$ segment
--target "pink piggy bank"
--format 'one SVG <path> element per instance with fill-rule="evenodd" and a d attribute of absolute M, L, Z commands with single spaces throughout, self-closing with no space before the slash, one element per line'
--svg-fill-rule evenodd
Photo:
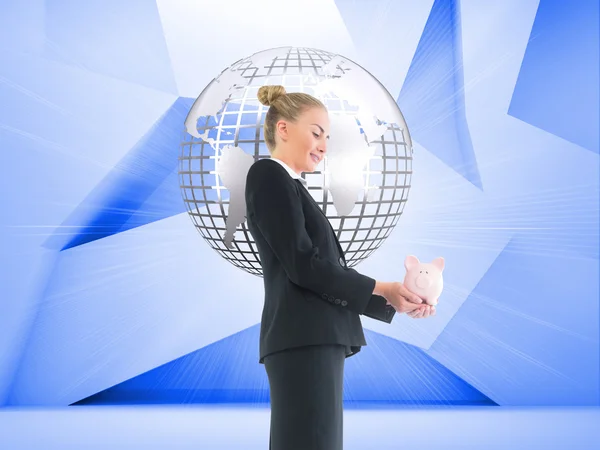
<path fill-rule="evenodd" d="M 407 271 L 403 283 L 408 290 L 422 298 L 427 305 L 437 305 L 439 297 L 443 289 L 443 279 L 442 274 L 445 263 L 444 258 L 440 257 L 436 258 L 430 263 L 421 263 L 416 256 L 410 255 L 405 258 L 405 267 Z"/>

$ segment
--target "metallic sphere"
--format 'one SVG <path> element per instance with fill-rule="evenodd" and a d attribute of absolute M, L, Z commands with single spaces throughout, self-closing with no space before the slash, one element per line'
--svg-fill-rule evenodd
<path fill-rule="evenodd" d="M 281 47 L 257 53 L 236 62 L 226 69 L 205 88 L 196 100 L 187 117 L 179 162 L 179 177 L 182 196 L 194 225 L 208 244 L 225 259 L 245 271 L 261 276 L 262 270 L 257 249 L 246 223 L 244 191 L 245 175 L 251 164 L 270 155 L 264 141 L 263 124 L 267 109 L 257 99 L 258 89 L 264 85 L 283 85 L 287 92 L 304 92 L 319 98 L 327 107 L 331 122 L 330 138 L 327 155 L 315 172 L 301 174 L 307 181 L 310 192 L 329 220 L 343 249 L 349 267 L 355 266 L 381 246 L 400 218 L 409 194 L 412 171 L 412 142 L 402 114 L 387 90 L 366 70 L 343 56 L 313 48 Z"/>

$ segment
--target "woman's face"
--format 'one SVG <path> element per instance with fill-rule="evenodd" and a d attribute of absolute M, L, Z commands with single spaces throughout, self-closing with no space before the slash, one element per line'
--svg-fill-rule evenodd
<path fill-rule="evenodd" d="M 327 142 L 329 138 L 330 123 L 328 113 L 325 109 L 314 107 L 303 112 L 296 123 L 282 121 L 278 123 L 280 134 L 284 142 L 286 162 L 296 173 L 315 171 L 317 167 L 325 156 L 327 149 Z M 281 122 L 285 122 L 285 126 L 280 125 Z"/>

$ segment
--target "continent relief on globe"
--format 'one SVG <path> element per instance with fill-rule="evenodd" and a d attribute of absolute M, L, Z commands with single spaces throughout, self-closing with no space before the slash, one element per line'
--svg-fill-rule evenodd
<path fill-rule="evenodd" d="M 304 86 L 310 88 L 310 93 L 323 101 L 327 107 L 328 99 L 335 98 L 347 102 L 356 111 L 330 112 L 331 131 L 327 149 L 324 189 L 329 190 L 336 210 L 340 216 L 350 215 L 355 207 L 360 192 L 365 189 L 364 170 L 375 153 L 377 147 L 369 143 L 380 139 L 387 129 L 387 124 L 396 124 L 405 127 L 403 118 L 394 100 L 374 77 L 359 66 L 339 55 L 333 55 L 327 63 L 307 74 L 303 73 Z M 219 148 L 215 139 L 209 137 L 210 127 L 201 134 L 196 126 L 200 117 L 214 116 L 218 124 L 222 124 L 223 109 L 234 103 L 239 114 L 242 103 L 248 108 L 250 96 L 254 102 L 253 111 L 258 112 L 264 107 L 254 98 L 258 87 L 264 84 L 265 80 L 244 76 L 249 64 L 261 69 L 272 67 L 283 60 L 289 59 L 291 53 L 300 50 L 292 47 L 282 47 L 257 53 L 248 58 L 240 60 L 225 70 L 207 86 L 193 104 L 185 120 L 185 130 L 191 135 L 210 145 L 216 158 L 215 169 L 225 188 L 229 191 L 230 197 L 227 214 L 225 235 L 223 240 L 227 248 L 232 249 L 235 232 L 238 226 L 245 222 L 245 182 L 248 171 L 256 158 L 236 145 L 226 144 Z M 371 202 L 379 186 L 367 186 L 366 202 Z M 409 135 L 405 132 L 408 148 L 412 148 Z M 289 93 L 295 91 L 283 83 Z M 249 90 L 253 91 L 253 96 L 247 95 Z M 256 126 L 262 128 L 262 122 Z M 319 50 L 307 49 L 315 52 Z"/>

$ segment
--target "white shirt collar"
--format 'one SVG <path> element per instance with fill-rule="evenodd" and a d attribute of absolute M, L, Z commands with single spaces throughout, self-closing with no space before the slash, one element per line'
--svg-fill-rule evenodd
<path fill-rule="evenodd" d="M 270 159 L 277 162 L 284 167 L 290 176 L 295 179 L 299 179 L 303 186 L 308 189 L 307 185 L 307 181 L 304 179 L 294 171 L 285 163 L 281 160 L 277 158 L 273 157 L 267 159 Z"/>

